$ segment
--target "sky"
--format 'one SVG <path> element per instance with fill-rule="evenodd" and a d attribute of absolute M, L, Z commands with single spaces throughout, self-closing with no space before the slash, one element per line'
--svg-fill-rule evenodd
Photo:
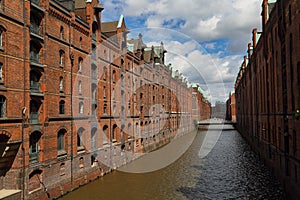
<path fill-rule="evenodd" d="M 262 0 L 215 0 L 211 1 L 203 0 L 128 0 L 124 1 L 120 0 L 99 0 L 104 7 L 102 14 L 102 21 L 117 21 L 122 13 L 125 19 L 125 24 L 130 31 L 129 38 L 138 38 L 138 34 L 141 32 L 143 36 L 143 40 L 148 46 L 155 45 L 160 45 L 161 41 L 168 52 L 166 55 L 166 64 L 171 63 L 174 70 L 179 70 L 189 81 L 198 83 L 209 101 L 214 105 L 216 101 L 220 101 L 225 102 L 228 98 L 230 91 L 234 91 L 234 83 L 238 72 L 247 49 L 247 44 L 251 41 L 253 28 L 257 28 L 261 31 L 261 20 L 260 16 Z"/>

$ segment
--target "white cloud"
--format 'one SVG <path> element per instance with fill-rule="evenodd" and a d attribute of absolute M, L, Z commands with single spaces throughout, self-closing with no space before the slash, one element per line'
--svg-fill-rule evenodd
<path fill-rule="evenodd" d="M 148 42 L 153 40 L 152 44 L 158 44 L 163 41 L 168 52 L 167 63 L 172 62 L 173 66 L 177 68 L 193 81 L 205 82 L 210 85 L 210 94 L 208 94 L 213 102 L 217 100 L 225 100 L 228 96 L 229 91 L 233 90 L 233 85 L 242 59 L 242 55 L 246 53 L 247 45 L 251 38 L 251 32 L 254 27 L 260 28 L 260 16 L 262 0 L 249 0 L 245 1 L 237 0 L 216 0 L 212 1 L 202 0 L 137 0 L 128 0 L 124 1 L 118 0 L 103 0 L 104 7 L 110 15 L 117 11 L 113 4 L 115 4 L 120 11 L 126 17 L 143 19 L 141 26 L 148 27 L 158 27 L 171 28 L 175 26 L 177 31 L 189 36 L 198 42 L 177 40 L 168 32 L 166 32 L 162 29 L 158 31 L 148 31 L 144 33 L 144 37 Z M 212 52 L 219 49 L 219 43 L 209 42 L 209 40 L 225 39 L 227 42 L 224 47 L 226 51 L 219 52 L 211 54 L 204 53 L 197 45 L 201 42 L 206 41 L 204 47 Z M 196 68 L 190 71 L 189 67 Z M 137 33 L 132 35 L 136 37 Z M 202 85 L 205 90 L 205 85 Z"/>

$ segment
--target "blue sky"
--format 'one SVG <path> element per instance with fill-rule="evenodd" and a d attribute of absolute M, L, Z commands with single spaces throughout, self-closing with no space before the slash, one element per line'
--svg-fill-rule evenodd
<path fill-rule="evenodd" d="M 166 59 L 167 63 L 172 63 L 173 68 L 182 72 L 190 81 L 199 83 L 208 99 L 214 104 L 215 101 L 224 101 L 228 98 L 229 92 L 233 90 L 235 79 L 243 58 L 246 53 L 248 43 L 251 42 L 251 33 L 253 28 L 261 29 L 260 18 L 261 6 L 262 0 L 249 0 L 245 1 L 237 0 L 215 0 L 213 1 L 201 0 L 128 0 L 124 1 L 118 0 L 100 0 L 104 7 L 102 15 L 103 21 L 114 21 L 118 20 L 120 15 L 124 14 L 126 26 L 131 30 L 129 37 L 133 37 L 137 38 L 140 31 L 143 35 L 143 40 L 149 45 L 159 45 L 162 40 L 165 46 L 168 51 Z"/>

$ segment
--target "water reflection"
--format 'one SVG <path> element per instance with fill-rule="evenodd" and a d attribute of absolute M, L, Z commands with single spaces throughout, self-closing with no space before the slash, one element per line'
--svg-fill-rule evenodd
<path fill-rule="evenodd" d="M 116 200 L 120 199 L 145 200 L 158 200 L 165 199 L 170 200 L 199 199 L 285 199 L 282 189 L 266 168 L 259 163 L 257 158 L 251 151 L 249 147 L 238 133 L 232 130 L 223 131 L 214 149 L 209 153 L 207 157 L 200 159 L 198 153 L 206 132 L 202 132 L 197 134 L 192 144 L 185 154 L 172 164 L 165 168 L 154 172 L 137 174 L 116 171 L 65 196 L 61 200 L 94 199 Z"/>

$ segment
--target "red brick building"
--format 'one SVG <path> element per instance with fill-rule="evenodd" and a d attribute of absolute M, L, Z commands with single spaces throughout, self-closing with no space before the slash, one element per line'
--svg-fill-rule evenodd
<path fill-rule="evenodd" d="M 253 39 L 252 43 L 248 45 L 248 56 L 245 58 L 236 81 L 235 87 L 237 111 L 237 127 L 259 153 L 261 157 L 284 184 L 288 193 L 295 199 L 300 196 L 299 190 L 300 170 L 299 159 L 300 161 L 300 141 L 299 139 L 300 127 L 299 115 L 300 103 L 300 31 L 299 27 L 300 21 L 300 2 L 293 0 L 288 1 L 278 0 L 264 0 L 262 6 L 262 32 L 258 32 L 256 28 L 253 31 Z"/>
<path fill-rule="evenodd" d="M 235 122 L 236 120 L 236 105 L 235 94 L 234 92 L 230 92 L 228 100 L 226 102 L 226 120 L 231 120 L 229 121 Z"/>
<path fill-rule="evenodd" d="M 10 190 L 16 195 L 15 199 L 45 199 L 58 197 L 73 189 L 89 182 L 134 159 L 143 152 L 153 150 L 167 143 L 177 135 L 192 131 L 192 121 L 210 117 L 210 103 L 204 99 L 200 92 L 193 89 L 185 78 L 164 63 L 166 51 L 162 45 L 155 47 L 147 47 L 142 41 L 141 34 L 137 40 L 127 41 L 127 30 L 123 15 L 117 22 L 101 22 L 102 5 L 96 0 L 37 0 L 25 1 L 17 0 L 15 1 L 0 1 L 0 156 L 0 196 Z M 193 106 L 197 99 L 199 109 Z M 193 113 L 193 108 L 200 112 Z"/>

